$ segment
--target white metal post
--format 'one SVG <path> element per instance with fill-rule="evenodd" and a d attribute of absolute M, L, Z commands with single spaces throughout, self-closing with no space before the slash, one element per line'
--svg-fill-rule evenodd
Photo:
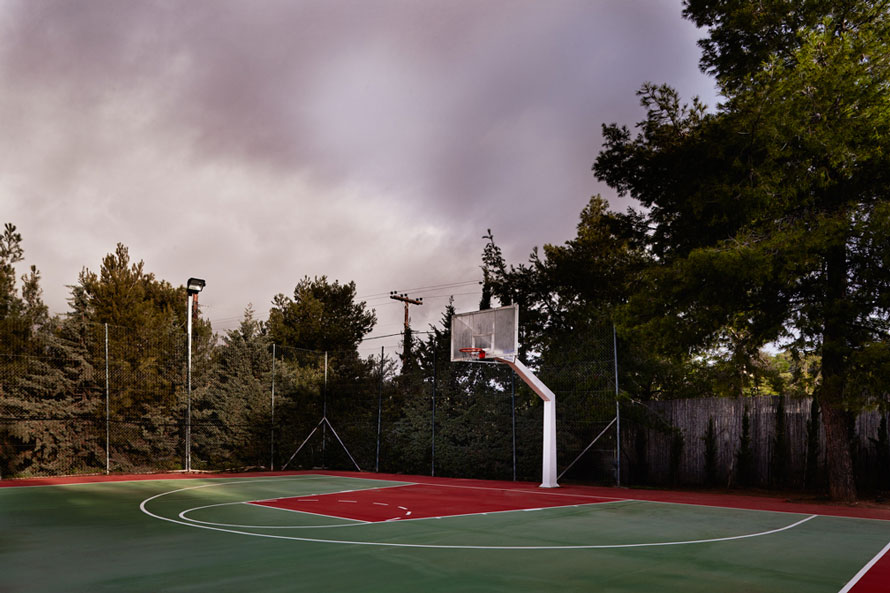
<path fill-rule="evenodd" d="M 272 358 L 271 401 L 271 412 L 270 435 L 270 471 L 274 471 L 274 436 L 275 414 L 275 368 L 276 348 L 276 344 L 272 343 Z"/>
<path fill-rule="evenodd" d="M 621 441 L 620 418 L 619 389 L 617 350 L 617 332 L 613 323 L 613 349 L 615 394 L 616 416 L 616 486 L 621 487 L 621 466 L 620 462 L 621 454 Z"/>
<path fill-rule="evenodd" d="M 507 364 L 528 384 L 543 401 L 544 405 L 542 468 L 542 482 L 540 486 L 544 488 L 554 488 L 559 487 L 557 477 L 556 419 L 556 396 L 530 369 L 517 359 L 497 358 L 496 360 Z"/>
<path fill-rule="evenodd" d="M 542 482 L 540 486 L 543 488 L 554 488 L 559 486 L 557 482 L 556 439 L 556 402 L 555 398 L 543 402 L 544 406 L 543 447 L 542 478 Z"/>
<path fill-rule="evenodd" d="M 110 474 L 110 385 L 109 362 L 109 349 L 108 328 L 108 324 L 104 323 L 105 337 L 105 361 L 106 395 L 106 449 L 106 474 Z"/>
<path fill-rule="evenodd" d="M 328 423 L 326 415 L 326 399 L 328 379 L 328 352 L 324 351 L 324 372 L 323 395 L 323 419 L 324 423 L 322 426 L 322 467 L 326 469 L 326 430 Z"/>
<path fill-rule="evenodd" d="M 192 355 L 192 304 L 194 295 L 189 293 L 187 297 L 187 399 L 187 415 L 186 438 L 186 461 L 185 468 L 186 472 L 191 472 L 191 377 Z"/>
<path fill-rule="evenodd" d="M 380 364 L 378 386 L 378 411 L 377 426 L 376 445 L 375 468 L 375 472 L 379 472 L 380 443 L 381 437 L 382 402 L 383 381 L 384 369 L 384 355 L 385 353 L 384 346 L 381 346 Z"/>
<path fill-rule="evenodd" d="M 187 406 L 186 447 L 186 456 L 185 471 L 191 472 L 191 396 L 192 352 L 192 319 L 194 309 L 197 304 L 198 293 L 205 287 L 206 283 L 203 279 L 195 278 L 190 278 L 186 284 L 187 298 Z"/>

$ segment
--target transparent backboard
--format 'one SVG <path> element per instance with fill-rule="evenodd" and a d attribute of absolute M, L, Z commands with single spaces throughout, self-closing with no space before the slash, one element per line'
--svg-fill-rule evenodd
<path fill-rule="evenodd" d="M 451 360 L 457 362 L 494 362 L 493 358 L 501 358 L 513 360 L 518 356 L 518 305 L 452 315 L 451 328 Z M 468 348 L 481 349 L 485 351 L 484 359 L 478 358 L 478 353 L 459 351 Z"/>

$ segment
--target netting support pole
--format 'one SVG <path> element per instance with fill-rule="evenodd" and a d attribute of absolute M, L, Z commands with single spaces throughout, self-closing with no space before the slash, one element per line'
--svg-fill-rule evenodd
<path fill-rule="evenodd" d="M 579 454 L 559 475 L 558 478 L 560 478 L 564 475 L 574 466 L 576 462 L 584 456 L 593 446 L 611 427 L 617 421 L 617 417 L 614 417 L 608 424 Z"/>
<path fill-rule="evenodd" d="M 274 471 L 274 437 L 275 415 L 275 370 L 276 344 L 272 343 L 271 388 L 271 403 L 270 426 L 270 471 Z"/>
<path fill-rule="evenodd" d="M 381 348 L 378 389 L 378 407 L 377 430 L 375 466 L 375 473 L 379 473 L 379 460 L 380 456 L 381 434 L 382 402 L 384 363 L 384 347 L 382 346 Z"/>
<path fill-rule="evenodd" d="M 615 455 L 616 471 L 616 486 L 621 487 L 621 467 L 620 463 L 621 451 L 620 411 L 619 396 L 618 364 L 617 353 L 617 331 L 613 323 L 613 352 L 614 368 L 616 419 L 616 451 Z"/>
<path fill-rule="evenodd" d="M 511 408 L 512 430 L 512 455 L 513 477 L 513 481 L 517 481 L 517 466 L 516 443 L 516 417 L 515 394 L 515 373 L 511 373 Z"/>
<path fill-rule="evenodd" d="M 323 419 L 327 421 L 326 412 L 326 399 L 328 379 L 328 352 L 324 351 L 324 377 L 323 390 Z M 322 428 L 322 468 L 326 468 L 326 431 L 327 425 L 323 423 Z"/>
<path fill-rule="evenodd" d="M 282 466 L 282 470 L 285 470 L 290 463 L 302 449 L 319 427 L 330 426 L 332 433 L 340 444 L 344 451 L 352 462 L 357 471 L 361 472 L 361 469 L 350 452 L 326 417 L 323 417 L 320 421 L 304 440 L 297 449 L 291 456 L 286 463 Z"/>
<path fill-rule="evenodd" d="M 105 402 L 106 412 L 106 474 L 110 474 L 110 384 L 109 361 L 109 347 L 108 324 L 104 323 L 105 341 L 105 389 L 106 400 Z"/>
<path fill-rule="evenodd" d="M 432 398 L 432 409 L 431 432 L 431 476 L 435 476 L 435 442 L 436 408 L 437 374 L 437 352 L 434 348 L 433 353 L 433 375 Z"/>

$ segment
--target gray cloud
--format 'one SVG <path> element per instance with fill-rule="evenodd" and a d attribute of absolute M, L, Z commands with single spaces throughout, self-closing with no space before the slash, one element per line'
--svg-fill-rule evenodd
<path fill-rule="evenodd" d="M 28 261 L 42 269 L 47 302 L 58 312 L 82 265 L 94 268 L 119 240 L 159 276 L 176 283 L 194 274 L 207 276 L 208 289 L 202 297 L 208 316 L 227 328 L 250 301 L 262 315 L 274 293 L 289 292 L 304 273 L 357 282 L 361 295 L 477 279 L 482 234 L 490 227 L 512 261 L 523 260 L 534 245 L 568 240 L 590 194 L 609 194 L 590 174 L 603 122 L 633 123 L 643 117 L 633 92 L 645 81 L 670 82 L 688 97 L 696 93 L 713 103 L 712 82 L 696 71 L 698 31 L 681 19 L 679 0 L 420 2 L 397 0 L 317 2 L 137 2 L 0 1 L 0 117 L 5 124 L 0 144 L 0 212 L 24 232 Z M 381 300 L 379 331 L 398 331 L 399 305 Z M 442 300 L 415 317 L 420 326 L 439 319 Z M 464 295 L 458 306 L 474 309 L 479 296 Z"/>

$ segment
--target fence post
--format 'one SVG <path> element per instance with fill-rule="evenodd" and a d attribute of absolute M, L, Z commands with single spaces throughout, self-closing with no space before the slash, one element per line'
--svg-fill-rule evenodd
<path fill-rule="evenodd" d="M 324 351 L 324 372 L 323 395 L 323 418 L 325 421 L 322 426 L 322 467 L 326 469 L 326 434 L 327 422 L 326 411 L 327 405 L 326 401 L 328 378 L 328 352 Z"/>
<path fill-rule="evenodd" d="M 613 351 L 614 369 L 615 391 L 616 419 L 616 486 L 621 487 L 621 470 L 620 461 L 621 447 L 620 416 L 619 389 L 618 370 L 617 347 L 617 331 L 613 323 Z"/>
<path fill-rule="evenodd" d="M 378 408 L 377 431 L 376 447 L 375 466 L 375 473 L 379 473 L 379 464 L 380 450 L 381 432 L 382 398 L 384 365 L 384 347 L 381 345 L 381 352 L 378 387 Z"/>
<path fill-rule="evenodd" d="M 105 341 L 105 382 L 106 400 L 105 402 L 106 412 L 106 475 L 110 473 L 110 384 L 109 361 L 109 349 L 108 324 L 104 323 Z"/>
<path fill-rule="evenodd" d="M 272 348 L 272 363 L 271 372 L 272 376 L 271 381 L 271 410 L 270 433 L 270 471 L 274 471 L 274 438 L 275 416 L 275 369 L 276 345 L 273 341 Z"/>
<path fill-rule="evenodd" d="M 513 481 L 517 481 L 517 469 L 516 446 L 516 418 L 515 411 L 516 413 L 515 404 L 515 380 L 516 374 L 511 370 L 511 406 L 512 428 L 512 454 L 513 476 Z"/>
<path fill-rule="evenodd" d="M 436 384 L 439 378 L 438 371 L 438 364 L 436 364 L 436 349 L 433 349 L 433 402 L 432 443 L 432 465 L 430 471 L 431 476 L 436 476 Z"/>

